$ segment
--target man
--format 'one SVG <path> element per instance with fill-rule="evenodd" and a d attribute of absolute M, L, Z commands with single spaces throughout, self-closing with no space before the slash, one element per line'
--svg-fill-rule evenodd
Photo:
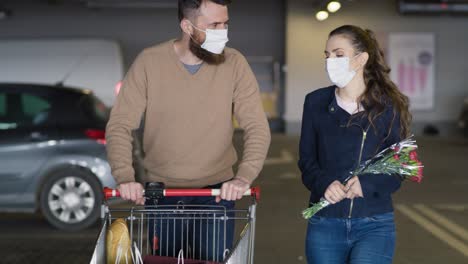
<path fill-rule="evenodd" d="M 186 188 L 221 187 L 221 196 L 214 198 L 184 201 L 188 203 L 199 202 L 209 205 L 220 203 L 229 209 L 234 207 L 233 201 L 241 198 L 243 193 L 248 190 L 262 168 L 268 149 L 271 138 L 267 120 L 261 104 L 258 84 L 246 60 L 238 51 L 224 47 L 227 41 L 228 15 L 227 6 L 231 0 L 179 0 L 179 17 L 182 36 L 178 39 L 145 49 L 136 59 L 126 76 L 116 102 L 112 110 L 107 129 L 108 158 L 122 198 L 143 205 L 145 201 L 142 195 L 143 187 L 141 183 L 135 181 L 134 171 L 132 167 L 132 130 L 137 129 L 144 114 L 144 132 L 143 147 L 145 155 L 144 165 L 147 172 L 142 181 L 147 182 L 163 182 L 168 187 Z M 237 155 L 232 143 L 233 130 L 232 119 L 233 113 L 244 133 L 244 152 L 236 174 L 231 167 L 237 162 Z M 233 226 L 227 230 L 228 239 L 232 236 Z M 165 203 L 174 202 L 168 199 L 159 202 Z"/>

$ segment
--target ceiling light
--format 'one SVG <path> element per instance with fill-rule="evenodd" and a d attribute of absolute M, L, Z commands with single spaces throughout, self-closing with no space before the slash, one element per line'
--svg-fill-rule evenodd
<path fill-rule="evenodd" d="M 336 1 L 331 1 L 327 6 L 327 8 L 330 13 L 334 13 L 340 9 L 341 7 L 341 6 L 340 2 Z"/>
<path fill-rule="evenodd" d="M 320 21 L 326 20 L 327 19 L 329 15 L 328 12 L 324 11 L 319 11 L 316 15 L 316 19 Z"/>

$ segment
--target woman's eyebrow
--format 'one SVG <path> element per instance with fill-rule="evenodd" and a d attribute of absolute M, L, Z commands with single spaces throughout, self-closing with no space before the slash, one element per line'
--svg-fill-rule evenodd
<path fill-rule="evenodd" d="M 335 52 L 340 50 L 344 50 L 341 48 L 337 48 L 333 50 L 330 52 Z M 324 52 L 325 54 L 329 54 L 329 53 L 326 49 Z"/>

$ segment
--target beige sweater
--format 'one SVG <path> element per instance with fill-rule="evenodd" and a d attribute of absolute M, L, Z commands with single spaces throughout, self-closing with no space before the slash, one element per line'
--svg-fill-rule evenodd
<path fill-rule="evenodd" d="M 193 75 L 186 70 L 176 54 L 172 40 L 146 49 L 140 53 L 126 75 L 120 93 L 112 110 L 106 133 L 108 157 L 114 176 L 118 183 L 135 181 L 134 171 L 132 165 L 132 139 L 131 132 L 139 127 L 143 113 L 145 119 L 143 147 L 145 153 L 144 164 L 147 173 L 143 181 L 163 182 L 170 187 L 201 187 L 222 182 L 234 177 L 232 166 L 237 162 L 237 155 L 232 143 L 233 131 L 232 117 L 233 113 L 244 132 L 244 151 L 236 176 L 252 182 L 261 170 L 266 157 L 271 137 L 267 120 L 261 104 L 258 84 L 245 58 L 235 49 L 225 48 L 226 62 L 218 66 L 203 64 L 199 71 Z"/>

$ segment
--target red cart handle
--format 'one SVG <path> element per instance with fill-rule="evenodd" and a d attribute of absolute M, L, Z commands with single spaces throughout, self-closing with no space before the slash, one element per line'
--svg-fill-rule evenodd
<path fill-rule="evenodd" d="M 219 196 L 222 190 L 219 189 L 163 189 L 163 197 L 186 196 L 196 196 L 200 197 Z M 120 193 L 119 190 L 106 187 L 103 190 L 105 200 L 112 198 L 120 197 Z M 260 187 L 253 187 L 246 191 L 242 196 L 250 196 L 255 197 L 257 201 L 260 199 Z"/>

